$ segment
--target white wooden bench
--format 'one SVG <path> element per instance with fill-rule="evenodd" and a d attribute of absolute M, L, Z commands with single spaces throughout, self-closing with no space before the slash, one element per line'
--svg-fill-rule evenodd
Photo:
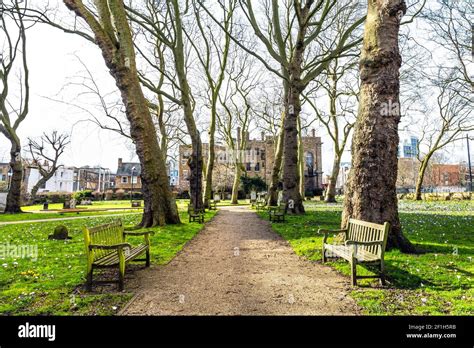
<path fill-rule="evenodd" d="M 352 285 L 357 285 L 357 279 L 368 278 L 380 278 L 382 285 L 385 285 L 384 260 L 384 256 L 388 235 L 390 229 L 390 225 L 387 221 L 382 225 L 354 219 L 350 219 L 346 229 L 336 230 L 331 230 L 319 229 L 318 233 L 324 233 L 322 249 L 322 262 L 326 262 L 328 257 L 339 257 L 348 261 L 351 265 L 351 277 Z M 357 276 L 356 271 L 357 264 L 361 264 L 369 268 L 378 268 L 379 274 L 372 276 Z M 327 240 L 330 234 L 343 234 L 342 244 L 328 244 Z"/>

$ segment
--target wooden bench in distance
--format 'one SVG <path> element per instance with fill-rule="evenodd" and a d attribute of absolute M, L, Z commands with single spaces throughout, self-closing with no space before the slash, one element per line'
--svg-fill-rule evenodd
<path fill-rule="evenodd" d="M 96 268 L 109 268 L 118 267 L 119 271 L 119 277 L 118 281 L 98 281 L 95 283 L 113 282 L 117 282 L 119 290 L 123 290 L 125 269 L 127 263 L 133 260 L 138 261 L 145 261 L 147 267 L 150 266 L 150 241 L 149 236 L 154 231 L 135 232 L 129 231 L 125 231 L 121 221 L 117 220 L 115 222 L 90 228 L 84 227 L 83 229 L 85 241 L 87 260 L 86 285 L 87 291 L 92 291 L 92 284 L 93 270 Z M 144 236 L 144 243 L 134 246 L 126 242 L 126 235 L 131 236 Z M 136 259 L 143 254 L 145 254 L 145 259 Z"/>
<path fill-rule="evenodd" d="M 217 210 L 217 202 L 213 200 L 210 200 L 209 203 L 209 210 Z"/>
<path fill-rule="evenodd" d="M 269 206 L 268 208 L 269 220 L 273 222 L 285 222 L 286 210 L 286 209 L 285 205 L 281 204 L 278 206 Z"/>
<path fill-rule="evenodd" d="M 261 211 L 266 209 L 266 202 L 264 201 L 257 201 L 256 205 L 256 209 L 257 211 Z"/>
<path fill-rule="evenodd" d="M 203 223 L 204 221 L 204 211 L 202 210 L 195 210 L 190 203 L 189 205 L 188 203 L 188 208 L 189 222 L 196 222 Z"/>
<path fill-rule="evenodd" d="M 331 230 L 319 229 L 318 233 L 324 233 L 322 249 L 322 262 L 326 262 L 328 257 L 339 257 L 348 261 L 351 266 L 351 277 L 352 285 L 357 285 L 357 279 L 368 278 L 380 278 L 382 285 L 385 285 L 384 260 L 384 256 L 388 235 L 390 229 L 390 225 L 387 221 L 382 225 L 354 219 L 350 219 L 346 229 L 338 230 Z M 374 276 L 356 276 L 356 264 L 378 268 L 379 274 Z M 331 244 L 327 243 L 328 236 L 335 233 L 343 235 L 343 244 Z"/>

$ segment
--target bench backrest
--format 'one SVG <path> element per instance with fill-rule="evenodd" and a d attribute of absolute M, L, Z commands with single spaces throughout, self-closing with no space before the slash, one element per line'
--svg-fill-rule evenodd
<path fill-rule="evenodd" d="M 110 245 L 124 243 L 124 233 L 123 226 L 121 220 L 118 220 L 111 223 L 98 226 L 90 228 L 84 227 L 84 236 L 86 247 L 86 251 L 89 255 L 89 244 Z M 102 257 L 112 252 L 111 250 L 95 249 L 94 248 L 93 259 L 97 259 Z"/>
<path fill-rule="evenodd" d="M 377 224 L 360 220 L 354 219 L 350 219 L 348 226 L 347 239 L 350 240 L 362 242 L 368 242 L 377 241 L 382 242 L 382 248 L 378 245 L 362 246 L 358 246 L 359 249 L 367 251 L 382 257 L 385 251 L 390 225 L 387 221 L 383 224 Z"/>

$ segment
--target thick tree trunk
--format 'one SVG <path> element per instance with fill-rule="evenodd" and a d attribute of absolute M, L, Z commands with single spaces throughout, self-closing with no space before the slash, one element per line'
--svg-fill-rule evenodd
<path fill-rule="evenodd" d="M 9 190 L 7 195 L 5 213 L 21 213 L 21 189 L 23 173 L 23 167 L 20 154 L 21 148 L 19 141 L 11 140 L 10 162 L 10 166 L 12 171 L 12 175 L 9 180 Z"/>
<path fill-rule="evenodd" d="M 190 170 L 190 204 L 195 208 L 193 209 L 199 210 L 203 208 L 202 191 L 203 163 L 202 150 L 202 146 L 200 138 L 192 135 L 192 154 L 188 162 Z"/>
<path fill-rule="evenodd" d="M 335 152 L 333 161 L 333 165 L 331 175 L 329 179 L 329 183 L 326 191 L 325 198 L 325 202 L 328 203 L 335 203 L 336 201 L 336 186 L 337 180 L 339 173 L 341 159 L 341 155 L 336 152 Z"/>
<path fill-rule="evenodd" d="M 142 167 L 141 177 L 144 202 L 144 213 L 140 225 L 144 227 L 159 225 L 179 223 L 180 221 L 175 200 L 172 195 L 169 185 L 164 157 L 159 146 L 154 125 L 137 77 L 135 74 L 131 74 L 128 69 L 111 70 L 111 74 L 115 77 L 119 90 L 121 91 L 122 99 L 126 107 L 126 114 L 130 124 L 130 131 L 136 147 L 136 151 Z"/>
<path fill-rule="evenodd" d="M 305 198 L 305 176 L 304 172 L 305 168 L 304 147 L 303 140 L 301 132 L 301 120 L 299 117 L 298 122 L 298 159 L 299 181 L 299 191 L 301 196 L 304 201 Z"/>
<path fill-rule="evenodd" d="M 399 52 L 398 37 L 401 18 L 406 11 L 405 0 L 369 0 L 367 20 L 365 24 L 364 41 L 360 64 L 361 85 L 359 111 L 352 143 L 352 167 L 347 185 L 347 192 L 345 196 L 342 224 L 344 227 L 350 217 L 377 223 L 390 222 L 391 226 L 387 247 L 400 249 L 405 252 L 414 252 L 415 248 L 402 233 L 399 218 L 396 192 L 397 164 L 398 126 L 400 119 L 399 96 L 399 69 L 401 65 L 401 57 Z"/>
<path fill-rule="evenodd" d="M 295 81 L 291 81 L 290 86 L 289 95 L 285 106 L 286 114 L 284 124 L 283 164 L 283 200 L 289 213 L 298 214 L 304 214 L 304 208 L 301 196 L 299 190 L 299 181 L 300 177 L 298 167 L 298 139 L 297 120 L 301 111 L 300 98 L 300 92 L 295 89 Z M 293 69 L 299 70 L 299 65 Z M 293 78 L 296 74 L 292 74 Z"/>
<path fill-rule="evenodd" d="M 415 189 L 415 200 L 419 201 L 422 200 L 422 194 L 421 192 L 425 175 L 429 160 L 431 156 L 432 155 L 427 155 L 423 160 L 419 170 L 418 173 Z"/>
<path fill-rule="evenodd" d="M 235 168 L 235 171 L 233 184 L 232 191 L 231 204 L 238 204 L 238 193 L 240 186 L 240 178 L 242 174 L 242 169 L 240 164 L 237 164 Z"/>

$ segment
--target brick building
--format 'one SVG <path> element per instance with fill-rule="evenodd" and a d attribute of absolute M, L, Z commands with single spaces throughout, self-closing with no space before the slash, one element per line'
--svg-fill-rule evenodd
<path fill-rule="evenodd" d="M 115 175 L 115 188 L 124 190 L 129 192 L 132 188 L 133 183 L 133 190 L 141 191 L 142 185 L 140 176 L 141 174 L 141 167 L 140 163 L 132 162 L 123 162 L 121 157 L 120 159 L 119 157 L 117 171 Z"/>
<path fill-rule="evenodd" d="M 240 154 L 241 162 L 246 173 L 250 177 L 261 177 L 268 185 L 271 181 L 272 169 L 273 168 L 275 147 L 275 140 L 273 136 L 266 136 L 262 133 L 260 139 L 251 139 L 247 132 L 246 139 L 246 149 Z M 321 138 L 316 136 L 314 129 L 312 135 L 303 137 L 305 168 L 305 187 L 306 191 L 312 191 L 322 187 L 322 167 Z M 213 174 L 213 190 L 220 190 L 224 189 L 230 191 L 232 186 L 234 174 L 234 158 L 239 155 L 222 145 L 215 145 L 216 159 Z M 185 145 L 179 146 L 179 189 L 181 192 L 189 190 L 189 171 L 188 160 L 191 153 L 191 146 Z M 209 148 L 209 144 L 203 144 L 203 155 L 204 163 L 207 163 Z M 237 144 L 240 144 L 241 140 L 239 136 L 236 139 Z M 238 129 L 237 134 L 241 132 Z"/>
<path fill-rule="evenodd" d="M 433 164 L 425 177 L 424 184 L 423 186 L 439 187 L 444 186 L 465 186 L 465 173 L 466 168 L 460 164 Z"/>

